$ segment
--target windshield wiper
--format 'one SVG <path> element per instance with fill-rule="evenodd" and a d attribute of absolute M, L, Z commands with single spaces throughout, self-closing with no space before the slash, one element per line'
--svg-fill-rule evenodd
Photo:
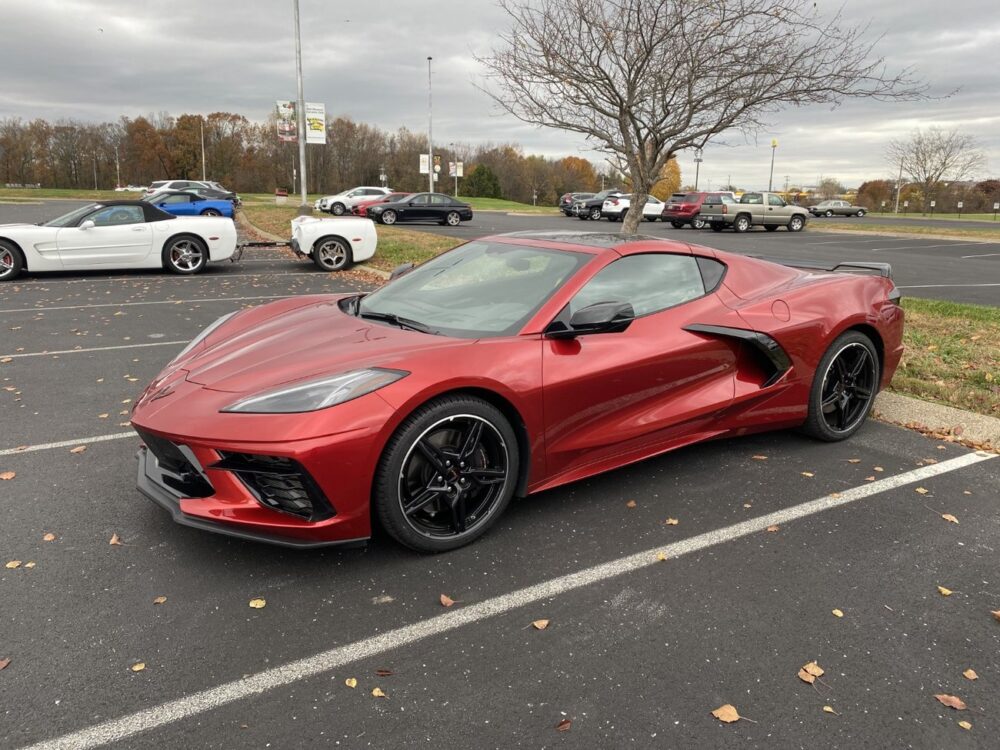
<path fill-rule="evenodd" d="M 359 312 L 358 316 L 362 318 L 383 321 L 399 327 L 425 333 L 429 333 L 433 334 L 438 333 L 426 325 L 417 321 L 396 315 L 391 313 L 375 312 L 365 311 L 367 312 Z"/>

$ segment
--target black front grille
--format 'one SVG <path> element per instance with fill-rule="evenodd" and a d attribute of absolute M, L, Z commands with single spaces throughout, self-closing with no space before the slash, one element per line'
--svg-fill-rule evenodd
<path fill-rule="evenodd" d="M 160 481 L 169 488 L 177 492 L 183 497 L 200 498 L 211 496 L 216 492 L 204 475 L 188 458 L 177 444 L 153 434 L 137 429 L 142 440 L 156 458 L 160 473 Z"/>
<path fill-rule="evenodd" d="M 226 452 L 219 452 L 223 459 L 209 468 L 232 471 L 244 484 L 261 504 L 268 508 L 312 521 L 319 521 L 333 516 L 335 511 L 313 479 L 299 463 L 291 459 L 279 457 Z"/>

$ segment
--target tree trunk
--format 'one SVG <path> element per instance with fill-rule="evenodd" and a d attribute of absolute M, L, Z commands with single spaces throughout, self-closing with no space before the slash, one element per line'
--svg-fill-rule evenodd
<path fill-rule="evenodd" d="M 631 195 L 630 206 L 623 222 L 621 234 L 628 236 L 637 234 L 640 224 L 643 220 L 643 212 L 648 196 L 648 188 L 634 187 Z"/>

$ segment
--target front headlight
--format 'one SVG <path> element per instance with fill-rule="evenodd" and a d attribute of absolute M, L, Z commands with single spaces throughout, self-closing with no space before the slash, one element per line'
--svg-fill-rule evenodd
<path fill-rule="evenodd" d="M 307 381 L 266 391 L 240 400 L 225 408 L 222 412 L 245 413 L 298 413 L 315 411 L 346 402 L 380 389 L 406 376 L 409 372 L 379 368 L 368 368 Z"/>
<path fill-rule="evenodd" d="M 214 331 L 238 313 L 240 311 L 235 311 L 219 318 L 204 329 L 170 362 L 171 365 L 179 361 L 199 344 Z"/>

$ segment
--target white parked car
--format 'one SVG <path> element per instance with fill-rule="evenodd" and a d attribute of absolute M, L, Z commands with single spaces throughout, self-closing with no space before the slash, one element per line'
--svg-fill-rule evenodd
<path fill-rule="evenodd" d="M 163 180 L 152 182 L 145 190 L 145 194 L 150 195 L 159 192 L 170 190 L 188 190 L 200 188 L 205 188 L 214 189 L 210 183 L 201 181 L 187 180 Z"/>
<path fill-rule="evenodd" d="M 26 224 L 0 225 L 0 282 L 13 280 L 24 271 L 35 272 L 75 270 L 136 269 L 162 268 L 173 273 L 188 275 L 202 271 L 209 262 L 229 259 L 236 250 L 237 236 L 233 220 L 222 217 L 178 217 L 165 212 L 150 203 L 140 201 L 115 200 L 89 204 L 42 225 Z"/>
<path fill-rule="evenodd" d="M 611 221 L 619 221 L 630 208 L 631 194 L 623 194 L 607 198 L 602 205 L 601 216 Z M 655 221 L 660 218 L 665 204 L 654 196 L 648 196 L 643 212 L 643 218 L 648 221 Z"/>
<path fill-rule="evenodd" d="M 349 269 L 354 263 L 370 259 L 376 253 L 377 235 L 374 223 L 370 219 L 359 217 L 346 217 L 338 219 L 328 219 L 306 216 L 300 216 L 291 220 L 292 234 L 291 247 L 298 255 L 311 257 L 318 267 L 326 271 L 341 271 Z"/>
<path fill-rule="evenodd" d="M 387 195 L 395 191 L 389 188 L 361 186 L 333 195 L 324 196 L 317 200 L 314 205 L 317 210 L 341 216 L 349 212 L 358 202 L 374 200 L 381 196 Z"/>

